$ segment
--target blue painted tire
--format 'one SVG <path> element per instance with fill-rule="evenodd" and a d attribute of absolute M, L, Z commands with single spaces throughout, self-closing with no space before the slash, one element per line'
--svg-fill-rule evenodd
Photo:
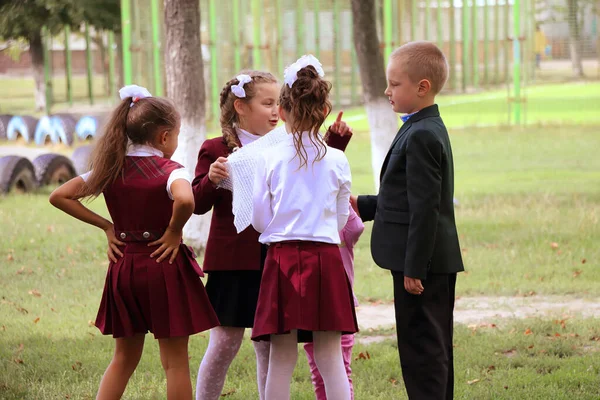
<path fill-rule="evenodd" d="M 29 116 L 13 116 L 10 120 L 7 127 L 6 131 L 7 135 L 7 139 L 12 141 L 17 140 L 20 135 L 24 140 L 27 143 L 31 142 L 34 136 L 36 128 L 38 121 L 36 118 Z"/>
<path fill-rule="evenodd" d="M 36 127 L 34 135 L 34 142 L 39 146 L 44 146 L 49 142 L 53 144 L 59 143 L 59 139 L 54 130 L 51 122 L 51 118 L 47 116 L 42 116 L 39 120 Z"/>
<path fill-rule="evenodd" d="M 93 139 L 96 135 L 99 129 L 100 122 L 98 117 L 94 116 L 82 116 L 77 123 L 75 130 L 77 136 L 80 140 L 84 140 Z"/>
<path fill-rule="evenodd" d="M 68 114 L 56 114 L 50 118 L 51 126 L 53 131 L 56 136 L 57 140 L 68 146 L 72 146 L 74 142 L 74 137 L 75 131 L 76 121 L 74 117 Z"/>

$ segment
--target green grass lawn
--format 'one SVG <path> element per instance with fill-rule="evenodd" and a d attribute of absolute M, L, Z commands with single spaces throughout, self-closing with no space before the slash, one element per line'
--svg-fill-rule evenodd
<path fill-rule="evenodd" d="M 600 186 L 599 125 L 528 126 L 522 129 L 487 128 L 451 130 L 456 172 L 457 219 L 467 271 L 458 280 L 457 295 L 496 295 L 567 294 L 596 298 L 600 293 L 599 246 Z M 105 242 L 102 232 L 71 219 L 48 204 L 48 191 L 33 195 L 0 197 L 0 223 L 2 235 L 0 250 L 0 399 L 91 399 L 111 355 L 113 342 L 88 324 L 95 318 L 106 271 Z M 600 325 L 597 320 L 573 318 L 564 327 L 553 320 L 491 321 L 497 327 L 456 327 L 456 399 L 598 399 L 600 395 Z M 394 340 L 375 344 L 355 346 L 355 355 L 369 353 L 370 359 L 357 359 L 353 365 L 357 399 L 405 399 Z M 374 266 L 369 253 L 369 225 L 356 250 L 356 293 L 361 301 L 377 300 L 388 301 L 392 298 L 390 274 Z M 158 357 L 157 344 L 148 336 L 146 352 L 125 396 L 129 399 L 165 398 L 165 383 Z M 248 340 L 234 362 L 225 387 L 229 399 L 256 399 L 254 355 Z M 368 133 L 358 130 L 347 151 L 352 167 L 355 193 L 372 193 Z M 292 384 L 293 399 L 313 399 L 307 365 L 301 357 Z M 191 338 L 191 367 L 195 371 L 208 342 L 206 333 Z M 95 201 L 91 207 L 106 215 L 102 201 Z"/>

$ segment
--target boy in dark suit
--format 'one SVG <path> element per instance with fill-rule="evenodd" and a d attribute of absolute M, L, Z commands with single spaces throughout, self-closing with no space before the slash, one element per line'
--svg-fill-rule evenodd
<path fill-rule="evenodd" d="M 364 221 L 374 220 L 371 242 L 372 257 L 380 267 L 391 271 L 393 277 L 398 346 L 404 380 L 410 400 L 453 399 L 453 354 L 452 343 L 456 274 L 464 270 L 455 221 L 453 199 L 454 183 L 453 160 L 449 137 L 434 100 L 447 80 L 448 66 L 445 56 L 434 44 L 426 42 L 411 42 L 396 49 L 392 54 L 386 71 L 388 86 L 385 92 L 395 112 L 405 114 L 401 117 L 404 123 L 394 139 L 383 164 L 380 177 L 379 195 L 351 197 L 352 204 Z"/>

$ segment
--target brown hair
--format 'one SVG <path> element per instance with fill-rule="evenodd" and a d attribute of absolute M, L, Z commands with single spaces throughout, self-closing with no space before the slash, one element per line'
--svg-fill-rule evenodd
<path fill-rule="evenodd" d="M 411 80 L 416 83 L 423 79 L 429 80 L 431 84 L 431 90 L 434 95 L 438 94 L 442 89 L 448 78 L 448 63 L 446 58 L 442 51 L 434 44 L 426 41 L 410 42 L 394 50 L 390 57 L 390 61 L 394 60 L 400 62 Z"/>
<path fill-rule="evenodd" d="M 92 172 L 77 197 L 95 197 L 102 193 L 107 187 L 115 181 L 122 172 L 129 142 L 136 144 L 143 144 L 152 142 L 161 129 L 173 130 L 180 126 L 180 115 L 171 101 L 165 98 L 151 97 L 140 99 L 132 105 L 133 98 L 129 97 L 124 99 L 113 112 L 105 127 L 104 133 L 99 140 L 92 155 L 90 166 Z"/>
<path fill-rule="evenodd" d="M 247 96 L 243 98 L 238 98 L 231 90 L 231 86 L 239 84 L 239 81 L 236 77 L 228 81 L 223 88 L 220 94 L 220 125 L 224 140 L 231 152 L 240 145 L 239 140 L 234 125 L 239 123 L 239 116 L 236 111 L 234 105 L 235 100 L 240 100 L 248 103 L 253 99 L 256 94 L 256 85 L 262 83 L 277 83 L 277 79 L 271 73 L 252 70 L 244 70 L 239 73 L 251 76 L 252 80 L 244 85 L 244 90 Z"/>
<path fill-rule="evenodd" d="M 291 88 L 285 83 L 281 90 L 279 101 L 281 107 L 292 116 L 292 131 L 296 153 L 300 161 L 300 168 L 307 165 L 308 156 L 301 139 L 302 131 L 309 131 L 309 139 L 317 148 L 317 155 L 313 162 L 323 159 L 327 151 L 327 147 L 319 134 L 319 130 L 332 109 L 332 105 L 329 99 L 329 93 L 331 89 L 331 83 L 322 79 L 313 66 L 310 65 L 299 70 L 297 77 Z"/>

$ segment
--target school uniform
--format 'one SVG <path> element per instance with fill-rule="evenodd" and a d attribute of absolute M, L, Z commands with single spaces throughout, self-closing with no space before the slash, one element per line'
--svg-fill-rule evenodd
<path fill-rule="evenodd" d="M 343 264 L 339 249 L 340 239 L 339 233 L 347 222 L 351 180 L 350 168 L 346 157 L 340 150 L 328 148 L 324 158 L 313 163 L 317 154 L 317 149 L 306 132 L 301 136 L 308 158 L 308 166 L 300 167 L 292 135 L 279 144 L 266 151 L 257 168 L 254 184 L 252 225 L 260 234 L 259 241 L 269 246 L 264 268 L 252 336 L 252 340 L 269 340 L 271 334 L 282 334 L 298 329 L 298 342 L 311 342 L 313 331 L 339 331 L 343 333 L 354 333 L 358 331 L 351 286 Z"/>
<path fill-rule="evenodd" d="M 177 256 L 171 265 L 168 260 L 157 263 L 155 258 L 150 258 L 150 254 L 156 250 L 156 246 L 148 247 L 148 243 L 159 239 L 168 227 L 172 214 L 173 202 L 170 190 L 171 183 L 178 179 L 191 180 L 181 165 L 163 157 L 161 152 L 149 146 L 133 146 L 126 158 L 122 173 L 103 193 L 114 227 L 117 238 L 126 243 L 121 249 L 124 255 L 115 262 L 110 262 L 101 303 L 96 320 L 96 325 L 103 334 L 112 334 L 115 338 L 130 337 L 136 334 L 152 332 L 156 339 L 186 336 L 210 329 L 220 324 L 211 306 L 200 278 L 203 274 L 191 249 L 182 242 Z M 83 180 L 88 179 L 89 173 L 82 175 Z"/>
<path fill-rule="evenodd" d="M 195 213 L 203 215 L 212 210 L 211 224 L 204 256 L 203 269 L 208 275 L 206 287 L 208 295 L 222 326 L 235 327 L 253 327 L 263 269 L 267 253 L 267 246 L 259 242 L 259 233 L 251 226 L 238 234 L 235 227 L 232 209 L 232 192 L 223 188 L 219 188 L 208 179 L 209 166 L 220 157 L 227 157 L 231 152 L 222 136 L 204 141 L 199 153 L 194 179 L 192 184 L 195 200 Z M 242 147 L 260 138 L 242 129 L 236 128 L 238 139 L 238 146 Z"/>
<path fill-rule="evenodd" d="M 195 200 L 195 214 L 205 214 L 212 209 L 211 225 L 204 255 L 203 269 L 208 275 L 206 287 L 208 295 L 222 326 L 249 328 L 253 326 L 262 272 L 262 266 L 266 257 L 266 248 L 258 241 L 259 235 L 251 226 L 238 234 L 235 227 L 232 209 L 232 192 L 223 188 L 219 188 L 208 179 L 209 166 L 220 157 L 228 157 L 230 150 L 222 136 L 204 141 L 199 153 L 194 179 L 192 184 Z M 260 137 L 240 129 L 237 129 L 239 147 L 252 142 Z"/>
<path fill-rule="evenodd" d="M 454 178 L 452 151 L 448 134 L 440 115 L 437 104 L 423 109 L 408 118 L 394 139 L 382 166 L 379 195 L 373 196 L 358 196 L 359 213 L 363 221 L 374 220 L 371 241 L 371 251 L 374 261 L 382 268 L 391 270 L 393 278 L 398 345 L 403 375 L 409 399 L 453 399 L 453 360 L 452 337 L 456 274 L 464 270 L 456 227 L 453 202 Z M 412 295 L 404 289 L 404 276 L 421 279 L 425 291 L 420 295 Z"/>

